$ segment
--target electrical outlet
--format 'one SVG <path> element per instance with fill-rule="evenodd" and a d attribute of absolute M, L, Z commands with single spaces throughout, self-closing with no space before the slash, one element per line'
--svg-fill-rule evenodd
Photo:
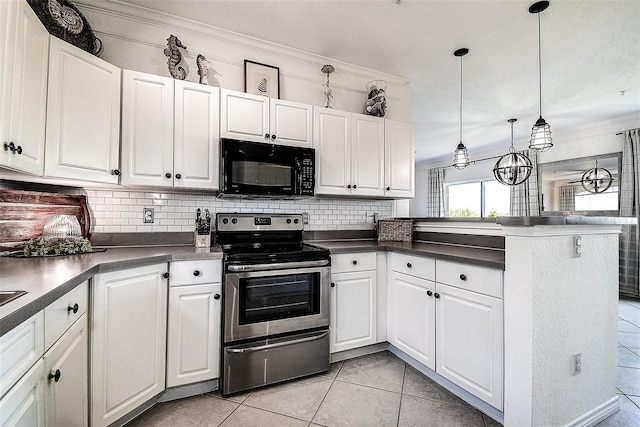
<path fill-rule="evenodd" d="M 307 212 L 303 212 L 302 215 L 303 220 L 303 224 L 308 224 L 309 222 L 309 213 Z"/>
<path fill-rule="evenodd" d="M 581 257 L 582 249 L 582 240 L 581 236 L 573 236 L 573 257 L 576 258 Z"/>
<path fill-rule="evenodd" d="M 143 208 L 143 223 L 145 224 L 149 224 L 154 223 L 154 208 Z"/>
<path fill-rule="evenodd" d="M 578 353 L 573 355 L 573 375 L 577 375 L 577 374 L 581 373 L 581 363 L 582 353 Z"/>

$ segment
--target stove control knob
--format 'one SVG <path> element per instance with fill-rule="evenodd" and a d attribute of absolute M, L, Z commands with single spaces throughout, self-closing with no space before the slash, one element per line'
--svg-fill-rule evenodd
<path fill-rule="evenodd" d="M 223 218 L 222 221 L 222 223 L 226 225 L 227 223 L 228 225 L 229 220 L 228 222 L 228 218 Z"/>
<path fill-rule="evenodd" d="M 238 221 L 237 218 L 232 218 L 232 224 L 237 224 Z"/>
<path fill-rule="evenodd" d="M 298 224 L 299 223 L 299 219 L 294 219 L 294 224 Z"/>
<path fill-rule="evenodd" d="M 291 224 L 292 221 L 289 217 L 286 221 L 287 224 Z"/>

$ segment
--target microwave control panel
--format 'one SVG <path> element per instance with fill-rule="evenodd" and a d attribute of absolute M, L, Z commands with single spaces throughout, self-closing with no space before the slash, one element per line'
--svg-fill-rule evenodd
<path fill-rule="evenodd" d="M 314 196 L 314 167 L 312 158 L 302 158 L 301 179 L 301 194 Z"/>

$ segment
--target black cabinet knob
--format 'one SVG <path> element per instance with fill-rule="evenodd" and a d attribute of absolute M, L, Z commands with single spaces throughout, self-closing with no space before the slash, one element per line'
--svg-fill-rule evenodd
<path fill-rule="evenodd" d="M 271 134 L 271 139 L 275 141 L 276 140 L 276 136 L 274 133 L 272 136 Z"/>
<path fill-rule="evenodd" d="M 165 177 L 167 178 L 171 178 L 172 174 L 168 172 L 166 174 L 165 172 Z"/>
<path fill-rule="evenodd" d="M 120 175 L 120 171 L 118 169 L 114 169 L 110 171 L 111 175 L 118 176 Z"/>
<path fill-rule="evenodd" d="M 198 270 L 194 270 L 193 273 L 193 275 L 197 277 L 198 276 L 200 276 L 201 272 Z"/>
<path fill-rule="evenodd" d="M 353 187 L 349 184 L 348 186 L 347 184 L 347 188 L 350 189 Z"/>
<path fill-rule="evenodd" d="M 430 298 L 433 294 L 433 292 L 429 290 L 428 289 L 427 294 Z"/>
<path fill-rule="evenodd" d="M 56 382 L 60 381 L 61 373 L 59 369 L 56 369 L 54 373 L 50 373 L 47 378 L 48 378 L 49 381 L 53 379 Z"/>
<path fill-rule="evenodd" d="M 465 281 L 467 280 L 467 276 L 463 274 L 460 274 L 460 280 Z"/>
<path fill-rule="evenodd" d="M 438 294 L 437 291 L 434 295 L 435 298 L 438 299 L 440 298 L 439 292 Z"/>
<path fill-rule="evenodd" d="M 355 190 L 357 187 L 357 185 L 354 184 L 353 187 Z"/>
<path fill-rule="evenodd" d="M 181 179 L 182 175 L 181 177 L 181 173 L 180 175 L 179 173 L 175 175 L 176 180 L 177 179 Z"/>
<path fill-rule="evenodd" d="M 354 266 L 358 264 L 358 261 L 357 260 L 353 260 L 352 262 Z"/>
<path fill-rule="evenodd" d="M 215 300 L 219 300 L 221 298 L 220 294 L 215 294 L 214 297 Z"/>
<path fill-rule="evenodd" d="M 168 279 L 170 276 L 169 272 L 165 272 L 162 276 L 163 278 Z"/>
<path fill-rule="evenodd" d="M 76 303 L 72 306 L 68 306 L 67 310 L 69 311 L 67 312 L 73 312 L 73 314 L 75 314 L 77 313 L 79 309 L 79 305 Z"/>
<path fill-rule="evenodd" d="M 270 137 L 270 134 L 269 133 L 265 133 L 264 137 L 267 141 Z"/>
<path fill-rule="evenodd" d="M 390 191 L 392 189 L 390 187 L 386 187 L 386 191 Z"/>
<path fill-rule="evenodd" d="M 410 263 L 408 263 L 406 264 L 407 268 L 412 268 L 412 264 Z"/>
<path fill-rule="evenodd" d="M 18 155 L 22 154 L 22 148 L 19 144 L 16 149 L 17 154 L 20 154 Z"/>
<path fill-rule="evenodd" d="M 337 286 L 336 285 L 336 284 L 332 282 L 330 286 L 333 287 Z"/>
<path fill-rule="evenodd" d="M 12 152 L 15 146 L 13 142 L 7 143 L 6 141 L 3 145 L 4 151 L 9 151 L 10 149 Z"/>

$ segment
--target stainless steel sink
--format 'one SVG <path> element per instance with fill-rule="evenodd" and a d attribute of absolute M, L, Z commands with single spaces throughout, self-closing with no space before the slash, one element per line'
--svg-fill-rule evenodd
<path fill-rule="evenodd" d="M 21 290 L 17 290 L 13 291 L 0 291 L 0 306 L 1 306 L 21 296 L 26 294 L 28 292 Z"/>

